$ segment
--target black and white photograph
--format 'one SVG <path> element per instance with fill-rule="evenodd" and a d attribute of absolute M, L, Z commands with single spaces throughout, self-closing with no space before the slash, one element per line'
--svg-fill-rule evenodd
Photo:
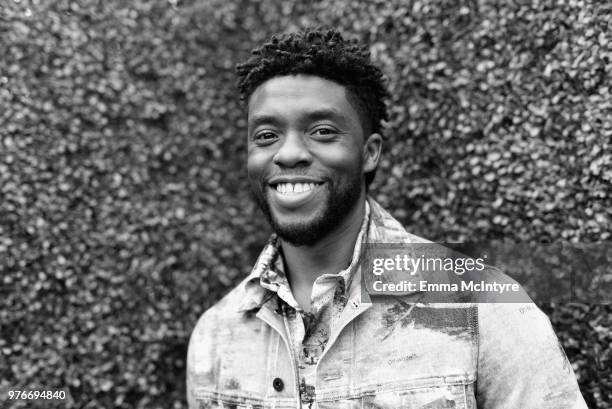
<path fill-rule="evenodd" d="M 274 0 L 0 0 L 0 409 L 214 409 L 349 409 L 612 409 L 612 3 L 606 0 L 308 0 L 303 2 Z"/>

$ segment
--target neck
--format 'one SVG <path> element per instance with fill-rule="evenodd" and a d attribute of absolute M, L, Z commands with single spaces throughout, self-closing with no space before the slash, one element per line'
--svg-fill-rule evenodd
<path fill-rule="evenodd" d="M 294 293 L 306 293 L 309 298 L 315 279 L 323 274 L 330 273 L 335 274 L 348 267 L 352 257 L 355 243 L 361 227 L 365 213 L 365 197 L 353 208 L 338 227 L 314 244 L 309 246 L 295 246 L 281 240 L 281 245 L 285 263 L 286 273 Z"/>

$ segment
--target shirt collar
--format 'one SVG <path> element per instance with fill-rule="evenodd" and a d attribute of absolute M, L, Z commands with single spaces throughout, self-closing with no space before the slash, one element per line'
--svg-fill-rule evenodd
<path fill-rule="evenodd" d="M 284 271 L 282 255 L 280 248 L 280 241 L 274 233 L 260 255 L 253 269 L 245 282 L 246 297 L 239 307 L 239 311 L 246 311 L 261 307 L 275 293 L 293 308 L 299 308 L 291 291 Z M 342 286 L 345 295 L 347 294 L 359 263 L 361 254 L 362 242 L 366 240 L 369 228 L 370 214 L 370 205 L 366 199 L 364 218 L 354 246 L 351 261 L 348 267 L 336 274 L 324 274 L 316 279 L 336 279 Z"/>

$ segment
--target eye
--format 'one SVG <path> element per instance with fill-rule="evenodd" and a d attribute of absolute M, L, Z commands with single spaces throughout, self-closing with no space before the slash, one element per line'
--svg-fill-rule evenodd
<path fill-rule="evenodd" d="M 325 127 L 318 127 L 312 130 L 310 134 L 320 139 L 329 139 L 333 137 L 339 133 L 340 132 L 333 128 L 328 126 L 323 126 Z"/>
<path fill-rule="evenodd" d="M 270 144 L 274 142 L 278 139 L 278 137 L 275 133 L 268 130 L 263 130 L 253 135 L 252 139 L 257 145 L 264 146 Z"/>

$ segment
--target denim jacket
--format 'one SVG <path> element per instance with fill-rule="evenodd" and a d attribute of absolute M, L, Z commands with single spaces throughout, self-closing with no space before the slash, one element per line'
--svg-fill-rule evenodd
<path fill-rule="evenodd" d="M 260 287 L 245 285 L 259 277 L 270 264 L 273 248 L 266 246 L 250 275 L 199 319 L 190 339 L 187 361 L 187 396 L 190 409 L 217 408 L 405 408 L 432 409 L 436 408 L 539 409 L 586 408 L 572 368 L 546 316 L 533 303 L 421 304 L 390 296 L 388 302 L 372 303 L 362 299 L 359 277 L 355 277 L 348 296 L 349 300 L 336 325 L 332 328 L 327 345 L 317 364 L 313 403 L 303 405 L 297 378 L 296 360 L 289 345 L 286 328 L 276 295 Z M 427 241 L 406 232 L 403 227 L 373 200 L 369 198 L 371 217 L 367 240 L 372 243 L 415 243 Z"/>

